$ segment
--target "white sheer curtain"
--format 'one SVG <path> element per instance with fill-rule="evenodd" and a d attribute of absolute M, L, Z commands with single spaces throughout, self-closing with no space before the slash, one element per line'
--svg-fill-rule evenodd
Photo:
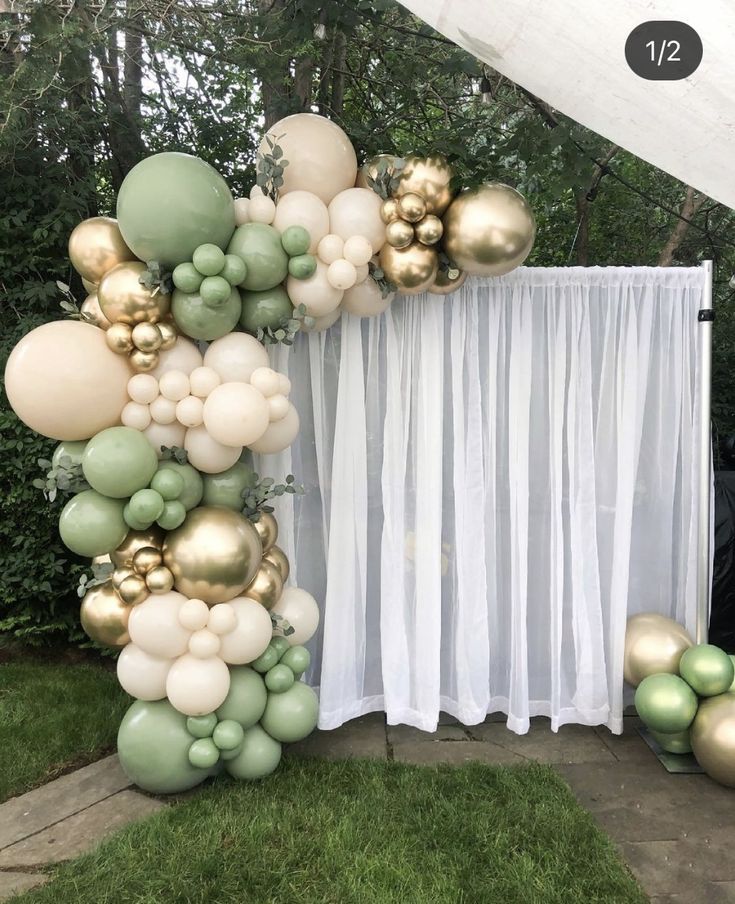
<path fill-rule="evenodd" d="M 329 729 L 366 712 L 385 709 L 389 721 L 434 730 L 441 709 L 467 724 L 479 723 L 491 711 L 505 711 L 511 730 L 525 732 L 533 715 L 549 715 L 553 729 L 564 723 L 604 724 L 621 731 L 623 702 L 622 647 L 627 615 L 654 609 L 694 627 L 696 598 L 697 430 L 697 317 L 704 285 L 703 270 L 644 268 L 527 268 L 500 279 L 470 280 L 455 296 L 398 298 L 381 318 L 362 320 L 346 315 L 328 332 L 299 337 L 293 348 L 275 351 L 276 366 L 289 373 L 301 422 L 300 437 L 289 451 L 260 463 L 261 470 L 279 478 L 292 471 L 308 492 L 278 502 L 281 541 L 293 564 L 293 580 L 313 593 L 323 606 L 322 627 L 313 642 L 312 684 L 320 687 L 320 727 Z"/>

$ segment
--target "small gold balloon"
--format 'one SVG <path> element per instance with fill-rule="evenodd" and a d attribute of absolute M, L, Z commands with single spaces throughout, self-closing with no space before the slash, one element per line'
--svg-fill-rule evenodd
<path fill-rule="evenodd" d="M 276 520 L 272 513 L 261 513 L 259 520 L 252 523 L 260 537 L 263 553 L 266 553 L 276 542 L 278 535 L 278 525 Z"/>
<path fill-rule="evenodd" d="M 100 283 L 97 294 L 100 306 L 106 317 L 112 322 L 123 322 L 133 325 L 137 323 L 160 321 L 170 310 L 170 296 L 160 291 L 154 294 L 138 281 L 147 268 L 145 264 L 136 261 L 119 264 L 105 274 Z"/>
<path fill-rule="evenodd" d="M 447 295 L 459 289 L 465 282 L 467 278 L 467 273 L 463 271 L 451 271 L 447 270 L 443 271 L 439 270 L 434 282 L 428 289 L 429 293 L 437 295 Z M 455 279 L 451 279 L 449 275 L 450 271 L 459 273 Z"/>
<path fill-rule="evenodd" d="M 385 232 L 386 236 L 386 240 L 391 247 L 398 248 L 402 248 L 406 247 L 412 243 L 414 239 L 414 227 L 409 223 L 401 219 L 397 219 L 387 224 Z"/>
<path fill-rule="evenodd" d="M 126 578 L 121 584 L 117 591 L 122 601 L 128 605 L 137 605 L 148 599 L 149 593 L 145 579 L 139 575 L 135 574 Z"/>
<path fill-rule="evenodd" d="M 111 574 L 111 581 L 114 588 L 119 591 L 121 585 L 127 578 L 133 576 L 135 573 L 131 567 L 125 566 L 116 568 Z"/>
<path fill-rule="evenodd" d="M 151 546 L 149 547 L 144 547 L 136 551 L 133 557 L 133 570 L 138 574 L 142 576 L 146 575 L 151 569 L 161 565 L 163 560 L 162 553 L 159 548 Z"/>
<path fill-rule="evenodd" d="M 161 550 L 165 533 L 159 526 L 154 526 L 143 531 L 130 530 L 122 544 L 114 551 L 110 555 L 112 561 L 118 568 L 123 567 L 132 568 L 134 555 L 139 550 L 146 547 L 152 547 Z"/>
<path fill-rule="evenodd" d="M 389 281 L 394 283 L 403 294 L 417 294 L 425 291 L 434 283 L 438 270 L 438 255 L 436 250 L 420 243 L 414 243 L 404 249 L 397 249 L 387 244 L 382 247 L 379 258 L 380 265 Z"/>
<path fill-rule="evenodd" d="M 727 693 L 703 699 L 700 703 L 690 730 L 690 738 L 693 751 L 699 764 L 711 778 L 729 787 L 735 787 L 735 694 Z"/>
<path fill-rule="evenodd" d="M 432 245 L 439 241 L 443 233 L 443 225 L 441 220 L 436 216 L 428 213 L 424 218 L 415 225 L 415 234 L 417 239 L 422 243 L 428 245 Z"/>
<path fill-rule="evenodd" d="M 136 324 L 133 328 L 132 333 L 132 340 L 135 347 L 142 352 L 153 352 L 158 350 L 162 344 L 162 336 L 157 324 L 145 322 Z"/>
<path fill-rule="evenodd" d="M 109 347 L 112 351 L 118 354 L 127 354 L 133 349 L 132 336 L 132 329 L 128 324 L 122 323 L 114 323 L 106 330 L 106 340 Z"/>
<path fill-rule="evenodd" d="M 407 157 L 405 165 L 400 175 L 400 179 L 396 193 L 396 197 L 400 197 L 408 193 L 415 193 L 425 200 L 428 213 L 440 216 L 445 212 L 451 202 L 454 193 L 450 186 L 454 171 L 443 156 L 437 155 L 422 157 L 412 155 Z"/>
<path fill-rule="evenodd" d="M 89 294 L 96 294 L 98 287 L 98 282 L 93 282 L 82 277 L 82 283 L 86 292 Z"/>
<path fill-rule="evenodd" d="M 175 345 L 178 337 L 178 333 L 174 324 L 169 321 L 162 321 L 157 324 L 161 340 L 160 350 L 163 351 L 170 349 Z"/>
<path fill-rule="evenodd" d="M 390 223 L 395 220 L 399 219 L 400 216 L 398 208 L 398 201 L 394 198 L 390 198 L 382 203 L 380 214 L 382 221 L 386 224 Z"/>
<path fill-rule="evenodd" d="M 279 547 L 274 545 L 264 554 L 264 559 L 275 565 L 279 569 L 284 584 L 287 580 L 290 573 L 290 565 L 287 557 L 284 551 Z"/>
<path fill-rule="evenodd" d="M 127 628 L 130 609 L 122 601 L 109 581 L 88 590 L 81 604 L 80 617 L 83 630 L 93 640 L 103 645 L 118 648 L 124 647 L 130 640 Z"/>
<path fill-rule="evenodd" d="M 416 223 L 422 219 L 427 213 L 427 206 L 425 200 L 419 195 L 411 192 L 402 195 L 398 200 L 398 209 L 400 217 L 410 223 Z"/>
<path fill-rule="evenodd" d="M 82 304 L 80 308 L 81 314 L 86 315 L 83 319 L 103 330 L 107 330 L 112 326 L 110 322 L 101 311 L 96 293 L 89 295 Z"/>
<path fill-rule="evenodd" d="M 72 264 L 82 278 L 93 284 L 99 283 L 104 274 L 121 263 L 135 260 L 135 255 L 125 244 L 115 219 L 108 217 L 94 217 L 83 221 L 75 227 L 70 236 L 68 246 L 69 256 Z"/>
<path fill-rule="evenodd" d="M 172 590 L 174 585 L 174 579 L 170 570 L 166 566 L 160 565 L 153 568 L 146 574 L 145 579 L 146 585 L 149 591 L 154 594 L 159 594 L 168 592 Z"/>
<path fill-rule="evenodd" d="M 263 559 L 253 580 L 245 589 L 243 595 L 255 600 L 269 610 L 278 602 L 283 591 L 283 579 L 279 568 L 267 559 Z"/>
<path fill-rule="evenodd" d="M 678 674 L 679 662 L 685 650 L 693 645 L 692 639 L 686 630 L 674 620 L 655 613 L 643 613 L 628 618 L 624 644 L 624 679 L 635 688 L 645 677 L 658 673 Z"/>
<path fill-rule="evenodd" d="M 137 372 L 144 373 L 154 370 L 158 364 L 159 360 L 159 355 L 157 351 L 145 351 L 135 348 L 130 354 L 130 362 L 132 366 Z"/>
<path fill-rule="evenodd" d="M 377 179 L 378 174 L 378 168 L 382 161 L 387 161 L 387 171 L 392 171 L 394 162 L 396 158 L 395 155 L 387 154 L 379 154 L 374 157 L 370 158 L 358 171 L 356 182 L 356 187 L 367 188 L 371 188 L 367 178 Z"/>

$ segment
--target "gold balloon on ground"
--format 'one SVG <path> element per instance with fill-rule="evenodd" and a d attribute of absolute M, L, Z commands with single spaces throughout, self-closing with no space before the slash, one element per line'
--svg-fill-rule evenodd
<path fill-rule="evenodd" d="M 118 568 L 127 567 L 132 569 L 134 555 L 139 550 L 146 547 L 151 547 L 161 550 L 165 534 L 161 528 L 154 526 L 148 529 L 140 531 L 130 530 L 122 544 L 116 550 L 111 553 L 111 560 Z"/>
<path fill-rule="evenodd" d="M 693 645 L 693 640 L 685 629 L 672 619 L 653 613 L 644 613 L 630 617 L 627 624 L 624 647 L 624 679 L 635 688 L 647 676 L 658 673 L 678 674 L 679 662 L 684 651 Z"/>
<path fill-rule="evenodd" d="M 263 558 L 276 566 L 279 570 L 284 584 L 287 580 L 290 573 L 290 565 L 287 557 L 284 551 L 279 547 L 274 545 L 265 553 Z"/>
<path fill-rule="evenodd" d="M 459 289 L 466 281 L 468 273 L 460 270 L 458 276 L 454 279 L 450 279 L 448 271 L 439 270 L 434 282 L 428 289 L 429 293 L 437 295 L 447 295 Z"/>
<path fill-rule="evenodd" d="M 86 320 L 101 329 L 106 331 L 110 328 L 111 324 L 102 312 L 95 292 L 89 295 L 82 304 L 80 308 L 81 313 L 86 315 Z"/>
<path fill-rule="evenodd" d="M 135 260 L 135 255 L 125 244 L 115 219 L 108 217 L 93 217 L 78 224 L 72 232 L 68 244 L 69 257 L 73 266 L 84 280 L 91 284 L 98 284 L 105 273 L 123 262 Z"/>
<path fill-rule="evenodd" d="M 261 513 L 259 520 L 252 523 L 260 538 L 263 551 L 264 554 L 269 551 L 276 542 L 278 537 L 278 525 L 276 520 L 272 513 Z"/>
<path fill-rule="evenodd" d="M 80 617 L 83 630 L 93 640 L 103 645 L 115 648 L 121 648 L 131 641 L 127 629 L 130 608 L 122 602 L 110 581 L 87 590 L 81 605 Z"/>
<path fill-rule="evenodd" d="M 273 608 L 280 598 L 283 591 L 283 578 L 278 567 L 270 561 L 264 558 L 261 562 L 255 577 L 245 589 L 243 595 L 255 600 L 269 610 Z"/>
<path fill-rule="evenodd" d="M 408 193 L 415 193 L 424 199 L 428 213 L 440 216 L 445 212 L 452 200 L 453 192 L 450 185 L 454 172 L 444 156 L 434 155 L 427 157 L 420 157 L 412 155 L 408 157 L 400 176 L 400 180 L 395 195 L 399 198 Z"/>
<path fill-rule="evenodd" d="M 396 285 L 399 291 L 405 294 L 417 294 L 427 290 L 435 281 L 438 269 L 438 255 L 434 249 L 419 243 L 414 243 L 403 249 L 397 249 L 387 244 L 381 250 L 379 258 L 380 266 L 384 272 L 387 279 Z"/>
<path fill-rule="evenodd" d="M 715 780 L 729 787 L 735 787 L 735 693 L 726 693 L 702 700 L 690 730 L 690 736 L 693 752 L 700 766 Z"/>
<path fill-rule="evenodd" d="M 160 291 L 154 294 L 138 281 L 147 268 L 145 264 L 136 261 L 119 264 L 105 274 L 100 283 L 97 295 L 102 312 L 112 323 L 121 322 L 132 325 L 144 322 L 158 322 L 170 311 L 170 296 Z"/>

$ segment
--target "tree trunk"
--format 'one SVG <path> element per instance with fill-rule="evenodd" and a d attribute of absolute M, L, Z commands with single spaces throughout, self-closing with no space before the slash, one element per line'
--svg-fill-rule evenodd
<path fill-rule="evenodd" d="M 680 216 L 660 254 L 657 262 L 658 266 L 670 266 L 689 229 L 690 222 L 702 206 L 707 196 L 698 194 L 693 187 L 687 186 L 685 198 L 680 211 Z"/>

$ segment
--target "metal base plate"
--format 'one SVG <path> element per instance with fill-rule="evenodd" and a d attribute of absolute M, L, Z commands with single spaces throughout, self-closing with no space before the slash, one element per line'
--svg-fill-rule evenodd
<path fill-rule="evenodd" d="M 642 726 L 638 728 L 638 732 L 668 772 L 674 774 L 704 774 L 704 770 L 698 763 L 693 754 L 673 754 L 664 750 L 651 734 L 648 729 Z"/>

